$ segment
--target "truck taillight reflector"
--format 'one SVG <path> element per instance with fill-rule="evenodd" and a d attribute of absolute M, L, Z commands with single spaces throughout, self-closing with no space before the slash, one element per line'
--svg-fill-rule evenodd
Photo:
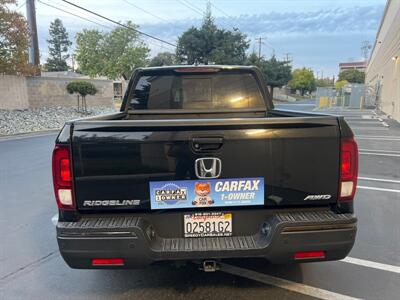
<path fill-rule="evenodd" d="M 72 180 L 71 175 L 70 162 L 69 158 L 62 158 L 60 161 L 60 177 L 62 181 L 68 182 Z"/>
<path fill-rule="evenodd" d="M 356 190 L 358 171 L 358 149 L 357 144 L 353 138 L 344 138 L 341 140 L 340 167 L 340 174 L 339 197 L 339 201 L 349 201 L 353 200 Z"/>
<path fill-rule="evenodd" d="M 96 258 L 92 259 L 92 266 L 123 266 L 125 263 L 123 258 Z"/>
<path fill-rule="evenodd" d="M 309 251 L 307 252 L 296 252 L 294 256 L 294 257 L 296 260 L 303 259 L 315 259 L 320 258 L 318 259 L 325 258 L 325 252 L 323 251 Z"/>
<path fill-rule="evenodd" d="M 75 209 L 75 205 L 73 195 L 72 174 L 72 170 L 70 152 L 70 147 L 67 145 L 56 145 L 53 151 L 52 167 L 53 175 L 53 180 L 55 195 L 58 207 L 61 209 L 67 209 L 71 210 Z"/>

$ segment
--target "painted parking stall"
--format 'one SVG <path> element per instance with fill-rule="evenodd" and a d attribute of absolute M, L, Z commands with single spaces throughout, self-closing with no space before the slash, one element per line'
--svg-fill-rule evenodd
<path fill-rule="evenodd" d="M 400 208 L 399 193 L 368 189 L 359 189 L 356 195 L 355 208 L 359 223 L 359 230 L 355 246 L 348 257 L 342 261 L 293 265 L 271 265 L 263 260 L 234 262 L 231 268 L 212 274 L 200 273 L 195 265 L 177 269 L 168 266 L 157 266 L 143 270 L 127 271 L 75 271 L 67 268 L 58 253 L 54 236 L 54 227 L 50 219 L 56 213 L 50 175 L 50 158 L 55 136 L 42 136 L 0 141 L 2 154 L 0 160 L 5 176 L 0 182 L 3 205 L 1 238 L 7 241 L 2 247 L 0 275 L 0 290 L 4 299 L 14 299 L 29 298 L 33 299 L 98 298 L 105 299 L 111 296 L 116 299 L 134 298 L 143 299 L 183 298 L 188 299 L 210 298 L 210 290 L 213 298 L 296 299 L 342 299 L 353 297 L 364 299 L 398 299 L 400 282 L 398 254 L 399 250 L 398 219 Z M 358 185 L 382 189 L 400 190 L 400 157 L 362 154 L 360 158 L 360 175 Z M 356 138 L 362 151 L 378 153 L 397 153 L 400 149 L 400 129 L 391 125 L 390 130 L 379 135 L 365 131 L 358 132 Z M 352 119 L 362 119 L 362 115 L 373 115 L 372 111 L 357 115 L 351 112 Z M 203 208 L 195 209 L 192 213 L 201 213 Z M 268 285 L 253 284 L 254 280 Z M 268 181 L 263 188 L 268 192 Z M 253 281 L 241 280 L 243 276 Z M 21 182 L 25 182 L 24 188 L 20 188 Z M 15 212 L 19 213 L 19 218 L 15 218 Z M 23 202 L 25 209 L 20 209 Z M 27 198 L 26 190 L 30 191 Z"/>

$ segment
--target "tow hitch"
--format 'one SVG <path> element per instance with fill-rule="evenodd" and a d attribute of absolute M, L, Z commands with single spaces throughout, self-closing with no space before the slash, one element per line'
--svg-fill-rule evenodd
<path fill-rule="evenodd" d="M 202 264 L 201 266 L 200 264 L 200 269 L 204 271 L 205 272 L 214 272 L 220 269 L 216 261 L 214 260 L 204 260 Z"/>

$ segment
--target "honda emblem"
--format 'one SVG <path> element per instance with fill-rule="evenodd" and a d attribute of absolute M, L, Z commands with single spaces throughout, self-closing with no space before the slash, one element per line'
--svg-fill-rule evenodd
<path fill-rule="evenodd" d="M 200 158 L 195 160 L 195 173 L 198 178 L 202 179 L 217 178 L 221 175 L 222 167 L 222 163 L 220 159 L 216 158 L 207 157 L 205 158 Z"/>

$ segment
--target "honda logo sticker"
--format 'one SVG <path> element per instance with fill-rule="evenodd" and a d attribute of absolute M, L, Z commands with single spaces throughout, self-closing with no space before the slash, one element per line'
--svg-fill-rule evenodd
<path fill-rule="evenodd" d="M 207 157 L 205 158 L 200 158 L 195 160 L 195 172 L 197 177 L 201 179 L 216 178 L 217 178 L 221 175 L 222 167 L 222 163 L 220 159 L 216 158 Z"/>

